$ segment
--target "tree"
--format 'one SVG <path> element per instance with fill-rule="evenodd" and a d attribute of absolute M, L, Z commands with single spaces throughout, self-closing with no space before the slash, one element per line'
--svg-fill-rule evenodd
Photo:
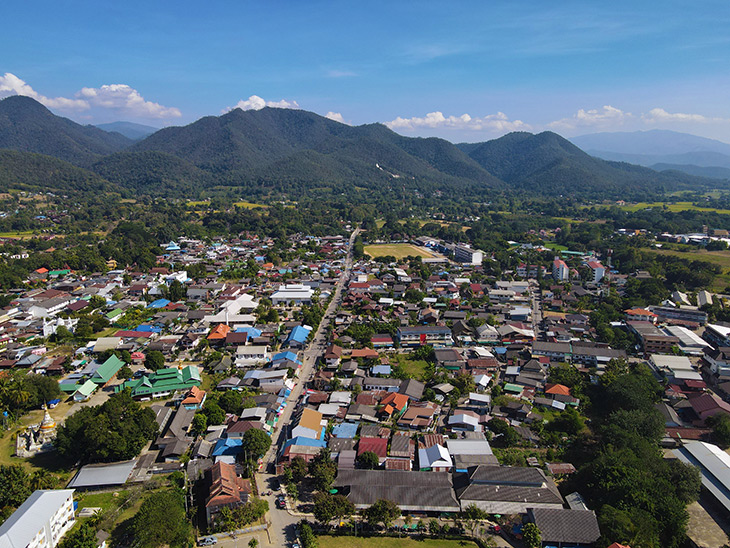
<path fill-rule="evenodd" d="M 401 514 L 401 510 L 395 503 L 386 499 L 380 499 L 365 510 L 364 515 L 368 523 L 375 526 L 382 523 L 387 529 Z"/>
<path fill-rule="evenodd" d="M 522 534 L 523 536 L 523 541 L 528 548 L 540 548 L 542 544 L 541 533 L 538 527 L 533 523 L 528 523 L 523 526 Z"/>
<path fill-rule="evenodd" d="M 208 420 L 206 415 L 199 412 L 194 415 L 192 422 L 192 428 L 194 432 L 198 435 L 204 434 L 207 430 L 208 424 Z"/>
<path fill-rule="evenodd" d="M 95 548 L 98 546 L 98 542 L 96 538 L 96 530 L 87 523 L 82 523 L 80 527 L 66 534 L 59 545 L 59 548 Z"/>
<path fill-rule="evenodd" d="M 204 407 L 203 412 L 207 419 L 207 424 L 212 425 L 220 425 L 225 421 L 226 413 L 214 399 L 209 399 L 206 403 Z"/>
<path fill-rule="evenodd" d="M 186 517 L 182 494 L 178 491 L 163 491 L 153 493 L 147 497 L 138 511 L 132 519 L 131 528 L 132 536 L 135 540 L 135 546 L 142 548 L 155 548 L 165 545 L 172 547 L 180 547 L 187 546 L 191 535 L 191 526 Z"/>
<path fill-rule="evenodd" d="M 706 422 L 710 426 L 712 427 L 712 441 L 724 449 L 730 447 L 730 416 L 721 413 L 708 418 Z"/>
<path fill-rule="evenodd" d="M 473 536 L 476 536 L 475 531 L 480 521 L 487 519 L 488 513 L 476 506 L 476 504 L 469 504 L 461 514 L 461 517 L 468 526 Z"/>
<path fill-rule="evenodd" d="M 366 451 L 357 457 L 357 462 L 359 467 L 363 469 L 372 470 L 376 469 L 380 467 L 380 463 L 379 458 L 377 454 L 371 451 Z"/>
<path fill-rule="evenodd" d="M 291 462 L 289 468 L 291 470 L 292 476 L 293 481 L 298 482 L 302 480 L 307 474 L 307 464 L 305 460 L 301 457 L 297 456 Z"/>
<path fill-rule="evenodd" d="M 163 353 L 157 350 L 153 350 L 148 352 L 145 359 L 145 367 L 153 371 L 157 371 L 159 369 L 164 367 L 165 362 L 165 358 Z"/>
<path fill-rule="evenodd" d="M 335 477 L 337 469 L 336 465 L 331 458 L 329 448 L 322 448 L 318 454 L 309 464 L 309 473 L 312 477 L 316 489 L 322 491 L 326 491 L 330 489 Z"/>
<path fill-rule="evenodd" d="M 228 390 L 221 395 L 218 399 L 218 405 L 227 413 L 238 415 L 241 413 L 243 408 L 242 403 L 243 397 L 241 392 L 236 390 Z"/>
<path fill-rule="evenodd" d="M 256 428 L 252 428 L 245 433 L 242 439 L 242 450 L 245 457 L 250 461 L 255 461 L 264 456 L 271 446 L 271 437 L 262 430 Z"/>
<path fill-rule="evenodd" d="M 321 523 L 326 524 L 335 519 L 339 520 L 351 516 L 355 511 L 354 504 L 348 500 L 346 496 L 338 494 L 333 495 L 327 492 L 320 492 L 314 495 L 314 505 L 313 512 L 316 519 Z"/>
<path fill-rule="evenodd" d="M 302 521 L 299 527 L 300 535 L 299 535 L 302 546 L 302 548 L 317 548 L 318 544 L 315 536 L 310 525 L 306 521 Z"/>
<path fill-rule="evenodd" d="M 249 548 L 258 548 L 259 544 L 257 539 L 253 538 L 251 538 L 248 544 Z"/>

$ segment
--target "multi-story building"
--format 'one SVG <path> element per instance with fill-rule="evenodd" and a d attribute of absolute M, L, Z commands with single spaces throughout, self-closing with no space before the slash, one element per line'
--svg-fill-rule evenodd
<path fill-rule="evenodd" d="M 587 266 L 592 270 L 593 276 L 593 282 L 597 283 L 604 277 L 606 273 L 606 269 L 600 262 L 596 261 L 588 261 Z"/>
<path fill-rule="evenodd" d="M 452 332 L 448 327 L 442 326 L 425 326 L 403 327 L 399 328 L 398 333 L 398 338 L 400 346 L 405 347 L 409 347 L 425 345 L 442 346 L 453 346 Z"/>
<path fill-rule="evenodd" d="M 653 313 L 657 315 L 660 321 L 673 320 L 676 322 L 690 322 L 694 324 L 704 325 L 707 321 L 707 313 L 695 307 L 689 306 L 676 307 L 668 306 L 650 306 L 649 308 Z"/>
<path fill-rule="evenodd" d="M 73 499 L 74 489 L 65 489 L 61 490 L 38 490 L 31 494 L 21 506 L 0 526 L 0 548 L 53 548 L 57 546 L 64 534 L 72 528 L 75 522 Z"/>
<path fill-rule="evenodd" d="M 562 259 L 556 258 L 553 260 L 552 276 L 555 281 L 567 281 L 569 278 L 569 269 L 566 263 Z"/>
<path fill-rule="evenodd" d="M 481 265 L 483 260 L 484 255 L 482 251 L 474 249 L 470 247 L 462 245 L 456 245 L 454 248 L 454 257 L 456 261 L 473 265 Z"/>
<path fill-rule="evenodd" d="M 680 345 L 677 337 L 667 335 L 651 323 L 650 322 L 626 322 L 629 329 L 638 335 L 641 340 L 643 352 L 647 354 L 671 354 L 673 347 Z"/>

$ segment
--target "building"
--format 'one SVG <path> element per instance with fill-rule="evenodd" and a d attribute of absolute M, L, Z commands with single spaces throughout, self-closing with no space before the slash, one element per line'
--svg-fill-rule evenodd
<path fill-rule="evenodd" d="M 643 321 L 630 321 L 626 323 L 630 330 L 638 335 L 641 341 L 643 352 L 646 354 L 670 354 L 675 346 L 679 346 L 679 339 L 673 336 L 667 335 L 651 323 Z"/>
<path fill-rule="evenodd" d="M 301 437 L 319 440 L 324 436 L 323 415 L 319 412 L 309 408 L 304 408 L 295 420 L 294 424 L 291 431 L 291 437 Z"/>
<path fill-rule="evenodd" d="M 57 546 L 64 534 L 72 528 L 75 523 L 73 495 L 74 489 L 63 489 L 61 490 L 38 490 L 32 493 L 23 503 L 0 527 L 0 548 L 52 548 Z"/>
<path fill-rule="evenodd" d="M 563 509 L 563 501 L 553 480 L 547 477 L 540 469 L 489 465 L 481 465 L 469 468 L 469 472 L 453 477 L 462 510 L 473 504 L 490 514 L 507 514 L 526 513 L 528 508 L 540 508 Z"/>
<path fill-rule="evenodd" d="M 703 338 L 712 344 L 717 347 L 730 347 L 730 327 L 725 325 L 713 324 L 706 324 Z"/>
<path fill-rule="evenodd" d="M 483 251 L 472 249 L 471 247 L 464 245 L 456 245 L 454 248 L 454 257 L 456 261 L 472 265 L 481 265 L 483 261 L 484 255 Z"/>
<path fill-rule="evenodd" d="M 137 379 L 129 380 L 114 387 L 117 393 L 129 387 L 134 398 L 150 398 L 170 396 L 176 391 L 181 390 L 187 391 L 194 386 L 199 386 L 201 382 L 200 372 L 198 368 L 194 366 L 187 366 L 181 369 L 176 367 L 160 369 L 150 374 Z"/>
<path fill-rule="evenodd" d="M 273 293 L 271 297 L 272 304 L 275 306 L 280 305 L 287 305 L 291 303 L 300 304 L 311 304 L 314 292 L 311 287 L 301 284 L 286 284 Z"/>
<path fill-rule="evenodd" d="M 432 325 L 422 325 L 424 326 L 406 327 L 399 328 L 397 336 L 401 347 L 410 347 L 426 345 L 439 346 L 453 346 L 452 332 L 448 327 Z"/>
<path fill-rule="evenodd" d="M 340 468 L 334 486 L 352 502 L 358 510 L 364 509 L 381 499 L 392 500 L 403 512 L 425 512 L 429 513 L 458 512 L 460 508 L 454 493 L 451 474 L 444 472 L 435 472 L 431 473 L 389 470 L 353 470 Z"/>
<path fill-rule="evenodd" d="M 269 351 L 269 347 L 265 345 L 252 345 L 248 346 L 237 346 L 235 362 L 236 367 L 243 367 L 252 366 L 260 364 L 264 364 L 269 361 L 270 356 Z M 296 355 L 293 356 L 296 360 Z"/>
<path fill-rule="evenodd" d="M 209 525 L 213 523 L 217 514 L 224 508 L 235 508 L 248 502 L 251 491 L 250 481 L 237 476 L 235 466 L 219 461 L 205 473 L 205 485 L 207 492 L 205 499 L 206 518 Z"/>
<path fill-rule="evenodd" d="M 685 323 L 703 325 L 707 324 L 707 313 L 692 306 L 683 306 L 679 307 L 665 306 L 650 306 L 649 309 L 658 316 L 659 321 L 667 321 L 672 320 L 678 323 Z"/>
<path fill-rule="evenodd" d="M 564 281 L 568 281 L 569 277 L 569 269 L 565 262 L 561 259 L 555 258 L 553 262 L 552 271 L 552 276 L 555 281 L 560 282 Z"/>
<path fill-rule="evenodd" d="M 527 520 L 535 524 L 540 531 L 543 546 L 579 548 L 586 548 L 594 545 L 601 535 L 598 522 L 595 513 L 590 510 L 556 509 L 539 508 L 529 508 L 527 514 Z"/>
<path fill-rule="evenodd" d="M 711 346 L 697 334 L 683 326 L 674 325 L 672 326 L 667 326 L 664 330 L 668 335 L 679 338 L 679 348 L 684 354 L 696 356 L 702 356 L 705 348 Z"/>
<path fill-rule="evenodd" d="M 606 272 L 605 268 L 600 262 L 596 261 L 589 261 L 587 264 L 588 268 L 590 268 L 593 274 L 593 282 L 597 283 L 605 276 Z"/>
<path fill-rule="evenodd" d="M 730 456 L 715 445 L 699 441 L 689 441 L 679 448 L 671 451 L 684 463 L 697 467 L 700 471 L 702 485 L 726 511 L 730 511 Z"/>

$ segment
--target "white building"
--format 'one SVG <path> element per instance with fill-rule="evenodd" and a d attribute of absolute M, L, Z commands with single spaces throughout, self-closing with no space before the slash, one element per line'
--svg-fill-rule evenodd
<path fill-rule="evenodd" d="M 592 270 L 593 276 L 593 282 L 597 283 L 604 277 L 606 273 L 606 269 L 600 262 L 596 261 L 588 261 L 587 266 Z"/>
<path fill-rule="evenodd" d="M 473 249 L 470 247 L 462 245 L 458 245 L 454 247 L 454 257 L 456 261 L 474 265 L 481 265 L 483 261 L 484 255 L 482 251 Z"/>
<path fill-rule="evenodd" d="M 561 259 L 555 258 L 553 262 L 552 276 L 555 281 L 567 281 L 569 278 L 569 269 L 565 262 Z"/>
<path fill-rule="evenodd" d="M 297 304 L 311 304 L 313 295 L 313 291 L 311 287 L 300 284 L 287 284 L 271 295 L 272 305 L 287 304 L 293 302 Z"/>
<path fill-rule="evenodd" d="M 244 367 L 267 363 L 270 360 L 269 347 L 265 345 L 252 345 L 248 346 L 237 346 L 235 364 L 238 367 Z"/>
<path fill-rule="evenodd" d="M 53 548 L 58 544 L 65 533 L 72 528 L 75 522 L 73 503 L 73 488 L 62 490 L 36 490 L 0 527 L 0 548 Z"/>
<path fill-rule="evenodd" d="M 726 510 L 730 510 L 730 456 L 715 445 L 698 441 L 689 441 L 679 448 L 672 451 L 684 463 L 697 467 L 700 471 L 702 485 Z"/>

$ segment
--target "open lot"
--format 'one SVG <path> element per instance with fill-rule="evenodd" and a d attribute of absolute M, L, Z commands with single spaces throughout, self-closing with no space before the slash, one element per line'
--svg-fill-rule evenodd
<path fill-rule="evenodd" d="M 707 289 L 717 291 L 722 291 L 726 286 L 730 285 L 730 251 L 707 251 L 703 249 L 697 249 L 690 251 L 681 251 L 669 249 L 662 249 L 650 248 L 649 251 L 662 255 L 668 255 L 682 258 L 688 262 L 698 260 L 716 264 L 722 268 L 723 272 L 713 280 L 712 285 Z"/>
<path fill-rule="evenodd" d="M 721 209 L 697 206 L 690 202 L 677 202 L 673 203 L 657 202 L 647 203 L 646 201 L 634 204 L 629 204 L 619 207 L 627 211 L 636 211 L 649 208 L 660 209 L 666 209 L 671 212 L 677 212 L 690 210 L 697 211 L 715 212 L 721 214 L 730 214 L 730 210 L 726 209 Z"/>
<path fill-rule="evenodd" d="M 368 538 L 339 536 L 340 537 L 318 536 L 319 548 L 465 548 L 476 548 L 477 544 L 471 541 L 463 540 L 429 539 L 417 540 L 409 538 L 377 537 Z"/>
<path fill-rule="evenodd" d="M 387 256 L 392 256 L 397 259 L 401 259 L 410 256 L 419 256 L 425 258 L 431 258 L 435 256 L 424 248 L 415 246 L 410 244 L 400 243 L 402 244 L 378 244 L 365 246 L 364 252 L 372 257 Z"/>

